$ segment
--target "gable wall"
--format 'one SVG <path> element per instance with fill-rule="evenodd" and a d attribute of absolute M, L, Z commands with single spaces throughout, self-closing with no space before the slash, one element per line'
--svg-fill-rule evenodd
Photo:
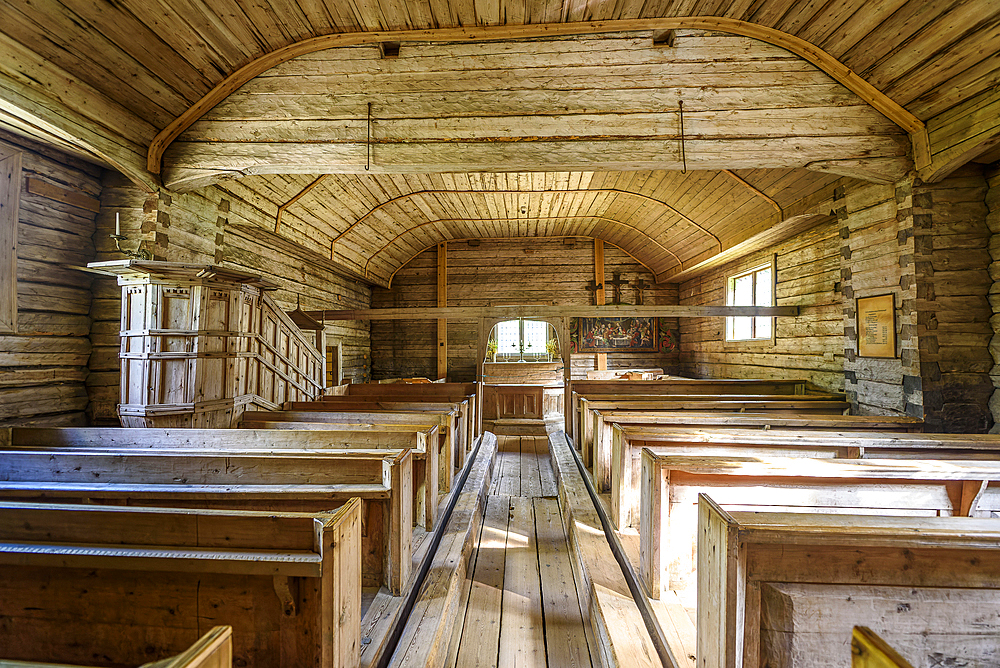
<path fill-rule="evenodd" d="M 561 238 L 508 239 L 483 239 L 479 246 L 470 246 L 466 241 L 453 242 L 447 245 L 448 307 L 480 307 L 505 304 L 587 305 L 593 303 L 591 293 L 585 288 L 594 278 L 594 245 L 591 239 L 577 238 L 568 244 Z M 436 321 L 397 321 L 372 321 L 373 379 L 400 377 L 436 377 Z M 413 307 L 436 307 L 437 250 L 432 249 L 419 254 L 396 274 L 391 289 L 373 288 L 372 308 Z M 451 320 L 448 324 L 448 378 L 452 381 L 475 381 L 478 322 Z M 659 368 L 676 373 L 677 351 L 670 353 L 608 354 L 608 368 Z M 615 246 L 605 244 L 605 278 L 611 280 L 614 271 L 630 282 L 640 277 L 652 284 L 652 274 Z M 676 304 L 676 286 L 665 284 L 645 291 L 645 304 Z M 573 354 L 573 378 L 585 378 L 587 370 L 596 368 L 595 354 Z M 622 291 L 622 303 L 635 304 L 635 288 L 626 286 Z M 676 319 L 668 319 L 669 329 L 676 330 Z M 612 301 L 610 289 L 606 292 L 608 304 Z"/>

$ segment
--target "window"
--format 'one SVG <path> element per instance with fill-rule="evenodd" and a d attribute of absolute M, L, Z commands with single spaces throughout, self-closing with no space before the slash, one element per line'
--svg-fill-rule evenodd
<path fill-rule="evenodd" d="M 549 326 L 547 322 L 519 319 L 501 322 L 496 326 L 497 358 L 505 361 L 528 360 L 540 359 L 547 354 L 546 347 Z"/>
<path fill-rule="evenodd" d="M 771 263 L 729 278 L 727 290 L 727 305 L 742 306 L 772 306 L 774 302 L 774 290 L 773 283 L 774 271 Z M 727 320 L 726 340 L 732 341 L 771 339 L 774 318 L 766 316 L 729 316 Z"/>

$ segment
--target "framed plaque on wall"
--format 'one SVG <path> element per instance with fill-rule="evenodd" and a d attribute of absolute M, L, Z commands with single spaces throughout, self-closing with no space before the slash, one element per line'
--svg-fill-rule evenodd
<path fill-rule="evenodd" d="M 872 297 L 858 298 L 856 302 L 858 345 L 859 356 L 865 357 L 896 358 L 896 342 L 894 300 L 894 294 L 886 294 Z"/>

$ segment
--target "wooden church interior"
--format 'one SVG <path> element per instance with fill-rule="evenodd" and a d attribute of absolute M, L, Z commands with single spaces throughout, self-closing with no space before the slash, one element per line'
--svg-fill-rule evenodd
<path fill-rule="evenodd" d="M 0 667 L 99 667 L 666 666 L 673 668 L 998 665 L 1000 648 L 1000 256 L 1000 4 L 989 0 L 114 0 L 0 0 Z"/>

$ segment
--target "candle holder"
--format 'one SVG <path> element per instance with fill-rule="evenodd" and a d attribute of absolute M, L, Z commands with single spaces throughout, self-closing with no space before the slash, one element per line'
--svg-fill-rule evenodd
<path fill-rule="evenodd" d="M 152 255 L 148 250 L 140 248 L 142 242 L 140 241 L 135 250 L 129 250 L 121 247 L 121 241 L 128 241 L 128 237 L 120 234 L 110 234 L 109 237 L 115 240 L 117 250 L 124 255 L 135 259 L 146 260 L 153 260 Z"/>

